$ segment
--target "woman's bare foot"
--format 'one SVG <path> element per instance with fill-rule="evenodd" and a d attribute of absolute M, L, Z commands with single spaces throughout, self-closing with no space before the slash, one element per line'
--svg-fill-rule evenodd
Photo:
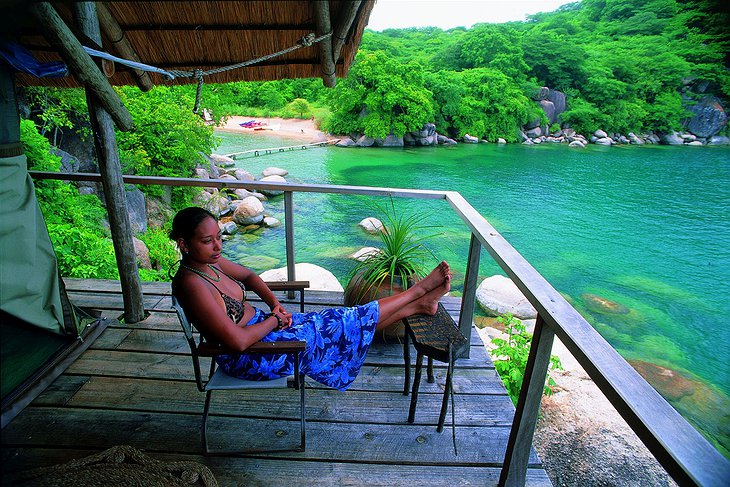
<path fill-rule="evenodd" d="M 445 279 L 442 280 L 441 284 L 427 293 L 419 300 L 422 307 L 422 313 L 424 314 L 435 315 L 438 309 L 438 302 L 450 289 L 450 276 L 448 273 Z"/>
<path fill-rule="evenodd" d="M 438 287 L 446 280 L 450 280 L 450 266 L 444 261 L 442 261 L 424 278 L 416 282 L 415 286 L 420 286 L 426 294 L 427 293 Z"/>

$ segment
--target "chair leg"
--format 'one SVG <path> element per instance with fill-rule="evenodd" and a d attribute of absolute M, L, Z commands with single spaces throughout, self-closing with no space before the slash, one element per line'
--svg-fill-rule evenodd
<path fill-rule="evenodd" d="M 418 352 L 416 360 L 416 366 L 411 399 L 408 418 L 408 423 L 413 423 L 415 419 L 415 412 L 417 404 L 418 396 L 418 391 L 422 373 L 423 354 Z"/>
<path fill-rule="evenodd" d="M 448 406 L 448 399 L 451 392 L 452 385 L 453 369 L 453 357 L 450 356 L 447 370 L 447 374 L 443 399 L 437 427 L 437 432 L 442 433 L 446 414 Z"/>
<path fill-rule="evenodd" d="M 408 395 L 410 386 L 410 354 L 409 337 L 407 331 L 404 335 L 403 347 L 404 347 L 403 353 L 404 359 L 404 371 L 405 375 L 404 382 L 403 395 Z"/>
<path fill-rule="evenodd" d="M 433 368 L 433 359 L 432 357 L 428 357 L 427 372 L 427 382 L 430 383 L 434 383 L 435 381 L 434 373 Z"/>
<path fill-rule="evenodd" d="M 305 383 L 304 376 L 299 369 L 299 352 L 294 352 L 294 365 L 295 387 L 299 390 L 300 394 L 300 446 L 299 448 L 301 452 L 305 451 L 306 445 L 306 430 L 305 407 Z"/>
<path fill-rule="evenodd" d="M 202 420 L 201 437 L 202 438 L 203 454 L 206 455 L 210 453 L 208 449 L 207 438 L 207 421 L 209 413 L 212 391 L 207 391 L 205 400 Z"/>
<path fill-rule="evenodd" d="M 306 429 L 305 406 L 305 384 L 304 377 L 301 373 L 298 378 L 300 385 L 299 384 L 300 394 L 300 414 L 301 444 L 300 448 L 302 452 L 306 450 Z"/>

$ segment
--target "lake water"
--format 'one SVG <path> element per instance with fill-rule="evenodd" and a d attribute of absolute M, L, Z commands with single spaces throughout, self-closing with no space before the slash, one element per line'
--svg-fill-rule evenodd
<path fill-rule="evenodd" d="M 590 147 L 582 151 L 561 145 L 524 146 L 520 145 L 460 144 L 453 147 L 398 149 L 344 149 L 331 147 L 287 152 L 236 161 L 237 165 L 257 176 L 269 165 L 289 170 L 288 181 L 298 182 L 459 191 L 627 360 L 645 361 L 679 371 L 691 384 L 669 401 L 727 455 L 730 446 L 730 330 L 726 323 L 730 312 L 730 151 L 728 147 Z M 387 198 L 295 194 L 296 262 L 312 262 L 333 272 L 344 285 L 351 263 L 346 254 L 379 241 L 360 232 L 356 223 L 368 216 L 376 216 L 371 203 L 388 204 Z M 425 212 L 427 228 L 420 235 L 437 235 L 423 242 L 440 259 L 448 260 L 455 272 L 454 290 L 462 289 L 470 232 L 443 201 L 394 199 L 398 211 Z M 225 254 L 259 271 L 285 265 L 283 227 L 248 235 L 238 235 L 226 243 Z M 223 142 L 216 152 L 224 154 L 252 148 L 289 146 L 297 143 L 284 138 L 218 133 Z M 590 293 L 626 306 L 627 314 L 597 313 L 583 297 Z M 483 250 L 480 279 L 503 272 Z M 268 213 L 283 220 L 283 200 L 279 196 L 266 205 Z"/>

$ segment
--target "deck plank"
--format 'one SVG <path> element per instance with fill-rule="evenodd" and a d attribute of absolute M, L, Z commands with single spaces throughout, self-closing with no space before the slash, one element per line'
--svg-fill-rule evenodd
<path fill-rule="evenodd" d="M 273 452 L 265 455 L 272 458 L 281 458 L 338 461 L 407 465 L 477 465 L 497 467 L 501 465 L 509 433 L 509 426 L 456 426 L 458 456 L 454 452 L 451 435 L 447 431 L 438 434 L 434 425 L 406 424 L 371 424 L 309 421 L 307 425 L 307 450 L 303 452 Z M 77 447 L 79 438 L 83 438 L 85 446 L 101 449 L 121 444 L 149 450 L 192 454 L 199 452 L 200 444 L 199 440 L 200 414 L 116 410 L 36 407 L 30 406 L 3 430 L 3 441 L 5 445 L 43 447 Z M 233 451 L 248 448 L 287 448 L 298 443 L 299 424 L 297 420 L 211 416 L 209 423 L 209 442 L 212 450 Z M 535 465 L 538 461 L 533 452 L 529 461 Z M 481 431 L 490 433 L 487 438 Z"/>
<path fill-rule="evenodd" d="M 280 459 L 203 457 L 199 455 L 147 453 L 151 457 L 161 461 L 190 461 L 204 464 L 216 472 L 216 479 L 221 487 L 284 485 L 288 487 L 311 487 L 313 477 L 318 486 L 327 487 L 353 486 L 358 487 L 364 484 L 371 486 L 418 485 L 422 487 L 441 487 L 445 485 L 497 485 L 501 469 L 492 467 L 471 467 L 403 465 L 383 465 L 376 468 L 370 464 L 332 462 L 328 463 L 312 461 L 291 461 Z M 88 456 L 100 452 L 93 450 L 31 448 L 9 448 L 3 450 L 2 463 L 7 466 L 6 472 L 12 474 L 39 466 L 49 466 Z M 543 469 L 530 468 L 527 473 L 526 487 L 552 487 Z M 276 472 L 275 479 L 271 472 Z"/>
<path fill-rule="evenodd" d="M 198 392 L 193 382 L 141 379 L 132 381 L 124 378 L 94 377 L 66 377 L 61 380 L 56 388 L 38 397 L 33 404 L 37 406 L 64 406 L 95 409 L 123 409 L 152 412 L 162 412 L 172 409 L 177 412 L 196 414 L 202 411 L 204 394 Z M 393 423 L 405 423 L 410 399 L 398 391 L 363 391 L 351 390 L 345 393 L 326 388 L 309 388 L 306 392 L 306 417 L 311 421 L 333 421 L 368 423 L 376 422 Z M 299 396 L 296 390 L 276 391 L 276 401 L 271 401 L 271 390 L 254 389 L 213 394 L 212 409 L 216 414 L 243 417 L 297 419 L 299 414 Z M 456 425 L 510 425 L 513 415 L 507 406 L 509 398 L 505 395 L 454 394 Z M 418 424 L 436 424 L 442 397 L 441 390 L 420 394 L 416 417 Z M 372 411 L 377 404 L 377 412 Z"/>
<path fill-rule="evenodd" d="M 169 283 L 142 283 L 148 317 L 140 323 L 111 325 L 74 363 L 2 431 L 2 474 L 61 463 L 92 454 L 114 445 L 127 444 L 143 450 L 154 459 L 193 460 L 208 465 L 221 485 L 259 485 L 310 486 L 314 477 L 319 485 L 497 485 L 514 409 L 477 332 L 472 333 L 469 359 L 457 359 L 454 377 L 455 431 L 459 454 L 455 456 L 451 435 L 451 410 L 447 416 L 444 433 L 435 433 L 446 374 L 445 364 L 435 362 L 436 383 L 422 381 L 414 425 L 406 422 L 410 397 L 403 395 L 404 370 L 401 343 L 374 341 L 362 372 L 345 394 L 307 380 L 307 451 L 303 453 L 263 453 L 248 457 L 200 457 L 200 422 L 204 397 L 195 386 L 188 349 L 175 314 L 170 310 Z M 214 393 L 208 434 L 213 448 L 245 448 L 253 445 L 290 446 L 298 442 L 298 395 L 294 390 L 276 392 L 276 401 L 267 390 L 251 390 L 240 393 Z M 124 311 L 119 282 L 75 279 L 65 281 L 73 302 L 116 318 Z M 342 293 L 306 291 L 307 312 L 342 303 Z M 545 487 L 551 484 L 533 451 L 526 485 Z M 449 312 L 458 319 L 459 298 L 445 297 L 442 301 Z M 294 312 L 299 304 L 282 298 L 286 308 Z"/>

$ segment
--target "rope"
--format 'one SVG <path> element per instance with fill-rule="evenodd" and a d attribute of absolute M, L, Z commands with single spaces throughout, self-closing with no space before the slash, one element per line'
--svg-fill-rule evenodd
<path fill-rule="evenodd" d="M 224 72 L 237 69 L 265 61 L 288 53 L 304 47 L 310 47 L 315 44 L 332 37 L 333 33 L 329 33 L 316 37 L 314 33 L 310 33 L 300 39 L 295 45 L 277 52 L 262 56 L 258 58 L 231 65 L 204 71 L 197 69 L 192 71 L 176 70 L 166 70 L 141 63 L 124 59 L 99 51 L 86 47 L 83 48 L 88 54 L 94 56 L 110 60 L 136 69 L 158 73 L 162 75 L 168 80 L 172 80 L 178 77 L 196 78 L 198 83 L 196 94 L 196 98 L 193 112 L 198 114 L 200 103 L 204 76 L 223 73 Z"/>

